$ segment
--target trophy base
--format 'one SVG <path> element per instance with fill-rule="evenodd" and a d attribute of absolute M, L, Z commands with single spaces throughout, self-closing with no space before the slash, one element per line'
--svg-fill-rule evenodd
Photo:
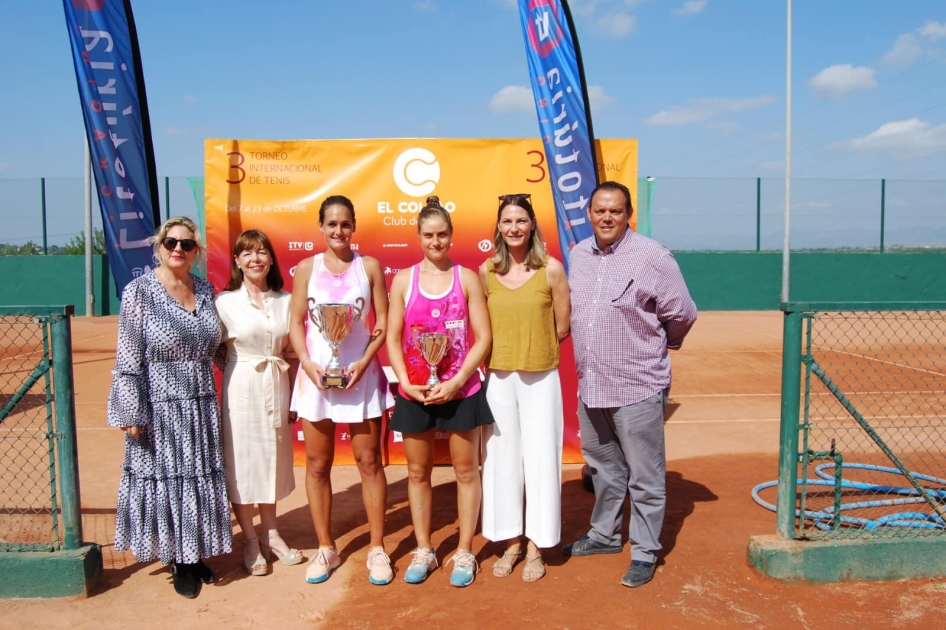
<path fill-rule="evenodd" d="M 325 388 L 335 388 L 344 389 L 348 384 L 348 378 L 343 374 L 326 374 L 321 377 L 322 386 Z"/>

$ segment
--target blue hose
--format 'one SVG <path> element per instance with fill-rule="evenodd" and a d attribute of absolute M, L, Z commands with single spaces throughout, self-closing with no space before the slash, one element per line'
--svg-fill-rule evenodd
<path fill-rule="evenodd" d="M 841 485 L 846 489 L 885 495 L 895 495 L 900 498 L 893 498 L 841 503 L 841 511 L 912 504 L 926 504 L 925 500 L 916 488 L 882 485 L 842 480 Z M 871 530 L 881 527 L 905 527 L 935 529 L 946 529 L 946 522 L 938 515 L 919 512 L 902 512 L 885 515 L 875 519 L 861 518 L 841 515 L 841 524 Z M 833 470 L 836 464 L 828 462 L 814 467 L 814 474 L 819 478 L 796 482 L 800 486 L 835 486 Z M 803 518 L 811 520 L 814 526 L 825 531 L 833 530 L 834 510 L 806 511 Z M 752 489 L 752 497 L 757 504 L 775 513 L 776 506 L 762 499 L 759 494 L 762 490 L 778 486 L 778 480 L 761 483 Z M 844 463 L 841 469 L 866 470 L 902 476 L 900 469 L 866 464 Z M 915 479 L 946 486 L 946 479 L 918 473 L 912 473 Z M 925 488 L 929 495 L 936 499 L 946 499 L 946 490 Z M 795 510 L 796 517 L 801 516 L 800 510 Z"/>

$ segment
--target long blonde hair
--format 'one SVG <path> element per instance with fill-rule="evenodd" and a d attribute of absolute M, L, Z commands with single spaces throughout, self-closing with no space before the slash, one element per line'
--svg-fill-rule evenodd
<path fill-rule="evenodd" d="M 194 261 L 194 266 L 198 265 L 200 261 L 206 258 L 206 249 L 203 245 L 199 228 L 193 220 L 185 216 L 176 216 L 168 219 L 161 225 L 153 236 L 147 240 L 153 245 L 153 259 L 156 266 L 160 266 L 160 259 L 159 250 L 162 246 L 161 244 L 170 229 L 176 226 L 182 226 L 191 231 L 197 244 L 197 255 Z"/>
<path fill-rule="evenodd" d="M 509 206 L 518 206 L 526 211 L 534 226 L 530 234 L 525 263 L 528 269 L 540 269 L 546 265 L 549 257 L 545 249 L 544 243 L 535 214 L 528 195 L 516 194 L 514 195 L 504 195 L 500 200 L 493 240 L 494 253 L 490 260 L 493 270 L 497 274 L 502 275 L 508 272 L 512 263 L 511 255 L 499 228 L 500 220 L 504 209 Z"/>

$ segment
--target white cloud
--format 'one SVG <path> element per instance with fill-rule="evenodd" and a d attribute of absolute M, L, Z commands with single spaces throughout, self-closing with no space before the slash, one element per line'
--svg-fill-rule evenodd
<path fill-rule="evenodd" d="M 627 12 L 621 11 L 621 12 L 605 14 L 597 18 L 596 23 L 596 30 L 609 36 L 616 38 L 622 38 L 634 31 L 636 27 L 637 18 Z"/>
<path fill-rule="evenodd" d="M 861 152 L 886 152 L 899 159 L 918 158 L 946 150 L 946 124 L 933 127 L 929 123 L 916 118 L 907 120 L 888 122 L 864 137 L 833 143 L 830 148 L 846 149 Z"/>
<path fill-rule="evenodd" d="M 8 171 L 13 169 L 15 165 L 11 162 L 7 161 L 3 161 L 1 162 L 0 163 L 0 172 Z"/>
<path fill-rule="evenodd" d="M 826 68 L 813 77 L 809 82 L 812 89 L 821 97 L 838 99 L 857 91 L 877 88 L 877 83 L 874 77 L 875 71 L 868 67 L 854 67 L 850 64 L 838 64 Z"/>
<path fill-rule="evenodd" d="M 946 22 L 942 23 L 929 20 L 921 27 L 910 32 L 902 34 L 896 39 L 891 49 L 883 56 L 882 61 L 886 65 L 902 67 L 908 67 L 912 65 L 921 57 L 925 55 L 932 56 L 938 52 L 928 43 L 946 38 Z"/>
<path fill-rule="evenodd" d="M 535 112 L 535 104 L 532 91 L 528 87 L 519 85 L 510 85 L 504 87 L 500 90 L 491 98 L 488 106 L 490 110 L 498 113 L 531 112 Z"/>
<path fill-rule="evenodd" d="M 688 17 L 701 13 L 707 5 L 707 0 L 689 0 L 684 2 L 681 6 L 672 11 L 674 15 Z"/>
<path fill-rule="evenodd" d="M 437 123 L 433 122 L 426 122 L 421 125 L 421 126 L 424 131 L 432 131 L 436 129 L 437 127 Z"/>
<path fill-rule="evenodd" d="M 883 64 L 894 66 L 911 66 L 923 53 L 923 48 L 921 47 L 918 39 L 914 33 L 907 33 L 899 36 L 890 51 L 887 52 L 882 59 Z"/>
<path fill-rule="evenodd" d="M 923 27 L 917 30 L 922 36 L 932 41 L 944 38 L 946 38 L 946 22 L 941 24 L 934 21 L 926 21 Z"/>
<path fill-rule="evenodd" d="M 439 7 L 436 0 L 420 0 L 412 4 L 413 8 L 419 11 L 424 12 L 432 12 L 437 11 Z"/>
<path fill-rule="evenodd" d="M 758 166 L 761 170 L 772 171 L 784 171 L 785 167 L 784 161 L 780 160 L 773 160 L 769 161 L 764 161 L 758 164 Z"/>
<path fill-rule="evenodd" d="M 691 100 L 687 105 L 679 106 L 672 106 L 649 117 L 644 123 L 653 126 L 660 126 L 690 124 L 711 119 L 721 114 L 755 108 L 775 103 L 775 97 L 770 95 L 739 99 L 713 98 L 701 98 Z"/>
<path fill-rule="evenodd" d="M 534 95 L 531 89 L 526 86 L 518 85 L 509 85 L 501 89 L 491 98 L 488 106 L 490 110 L 499 113 L 517 113 L 521 112 L 534 113 L 535 109 Z M 593 85 L 588 87 L 588 96 L 591 107 L 594 112 L 605 110 L 615 101 L 614 97 L 608 94 L 602 86 Z"/>
<path fill-rule="evenodd" d="M 193 95 L 185 95 L 183 101 L 190 104 L 194 104 L 199 101 L 198 97 Z"/>
<path fill-rule="evenodd" d="M 614 101 L 614 97 L 607 94 L 603 87 L 595 85 L 588 86 L 588 94 L 590 106 L 593 112 L 603 111 L 609 107 Z"/>

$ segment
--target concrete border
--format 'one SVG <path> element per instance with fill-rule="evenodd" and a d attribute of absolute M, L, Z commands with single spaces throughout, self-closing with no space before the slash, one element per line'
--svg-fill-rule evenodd
<path fill-rule="evenodd" d="M 56 552 L 0 552 L 0 575 L 7 576 L 0 580 L 0 598 L 39 598 L 88 597 L 92 590 L 102 577 L 103 566 L 101 548 L 98 544 L 88 544 L 74 550 L 64 550 Z"/>
<path fill-rule="evenodd" d="M 869 581 L 885 581 L 946 576 L 946 537 L 934 536 L 911 538 L 875 538 L 831 541 L 785 540 L 773 535 L 751 537 L 748 546 L 748 560 L 750 565 L 768 577 L 784 580 L 799 580 L 833 582 L 858 580 Z"/>

